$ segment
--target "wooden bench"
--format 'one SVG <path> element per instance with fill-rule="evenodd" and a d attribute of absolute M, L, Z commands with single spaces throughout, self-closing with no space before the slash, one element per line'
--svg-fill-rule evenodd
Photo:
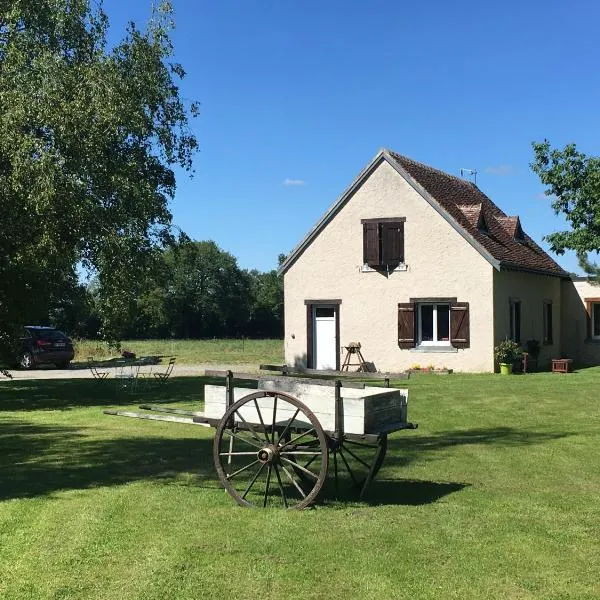
<path fill-rule="evenodd" d="M 572 359 L 560 358 L 562 359 L 552 359 L 552 373 L 567 373 L 571 372 Z"/>

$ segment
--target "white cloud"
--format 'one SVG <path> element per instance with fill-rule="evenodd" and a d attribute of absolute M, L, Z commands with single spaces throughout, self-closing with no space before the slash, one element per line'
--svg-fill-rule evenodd
<path fill-rule="evenodd" d="M 299 179 L 293 179 L 288 178 L 284 179 L 283 184 L 285 186 L 302 186 L 306 184 L 307 183 L 303 180 Z"/>
<path fill-rule="evenodd" d="M 506 164 L 502 164 L 497 166 L 491 166 L 484 168 L 484 172 L 489 174 L 501 176 L 505 176 L 513 174 L 515 170 L 513 166 Z"/>

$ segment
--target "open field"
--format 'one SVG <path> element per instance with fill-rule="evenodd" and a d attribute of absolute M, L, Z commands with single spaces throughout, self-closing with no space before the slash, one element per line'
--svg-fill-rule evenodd
<path fill-rule="evenodd" d="M 211 461 L 212 429 L 104 416 L 102 408 L 132 405 L 134 398 L 116 395 L 113 383 L 88 380 L 8 381 L 0 382 L 0 596 L 3 600 L 64 598 L 125 599 L 272 598 L 293 596 L 305 599 L 346 598 L 596 599 L 600 597 L 600 412 L 599 407 L 600 367 L 564 376 L 547 373 L 508 377 L 485 375 L 417 376 L 397 384 L 410 388 L 409 415 L 420 429 L 393 435 L 386 460 L 366 502 L 358 502 L 348 495 L 303 512 L 240 509 L 219 486 Z M 174 378 L 154 400 L 201 408 L 204 378 Z"/>
<path fill-rule="evenodd" d="M 122 342 L 122 348 L 133 352 L 140 356 L 176 356 L 179 364 L 224 363 L 237 364 L 241 363 L 256 364 L 262 363 L 283 364 L 284 360 L 283 351 L 283 340 L 224 339 L 206 340 L 130 340 Z M 87 361 L 89 355 L 99 360 L 117 357 L 119 353 L 110 350 L 105 343 L 93 340 L 75 340 L 75 361 Z"/>

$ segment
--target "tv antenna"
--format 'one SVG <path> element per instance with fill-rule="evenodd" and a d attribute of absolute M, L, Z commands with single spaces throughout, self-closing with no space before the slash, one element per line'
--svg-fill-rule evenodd
<path fill-rule="evenodd" d="M 461 168 L 460 171 L 461 177 L 465 177 L 465 175 L 468 177 L 472 177 L 474 185 L 476 185 L 477 171 L 478 170 L 473 169 Z"/>

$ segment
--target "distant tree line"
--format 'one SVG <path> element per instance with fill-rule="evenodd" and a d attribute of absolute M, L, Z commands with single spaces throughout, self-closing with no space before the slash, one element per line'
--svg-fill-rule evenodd
<path fill-rule="evenodd" d="M 234 256 L 218 247 L 214 241 L 191 241 L 184 237 L 166 248 L 157 252 L 136 281 L 123 285 L 123 293 L 132 295 L 113 306 L 103 288 L 107 284 L 104 271 L 84 286 L 74 278 L 65 283 L 47 313 L 47 321 L 74 336 L 88 338 L 104 338 L 108 340 L 169 337 L 180 338 L 236 337 L 275 338 L 283 336 L 283 282 L 275 269 L 267 272 L 240 269 Z M 109 277 L 108 286 L 116 285 Z M 285 256 L 279 255 L 280 264 Z"/>

